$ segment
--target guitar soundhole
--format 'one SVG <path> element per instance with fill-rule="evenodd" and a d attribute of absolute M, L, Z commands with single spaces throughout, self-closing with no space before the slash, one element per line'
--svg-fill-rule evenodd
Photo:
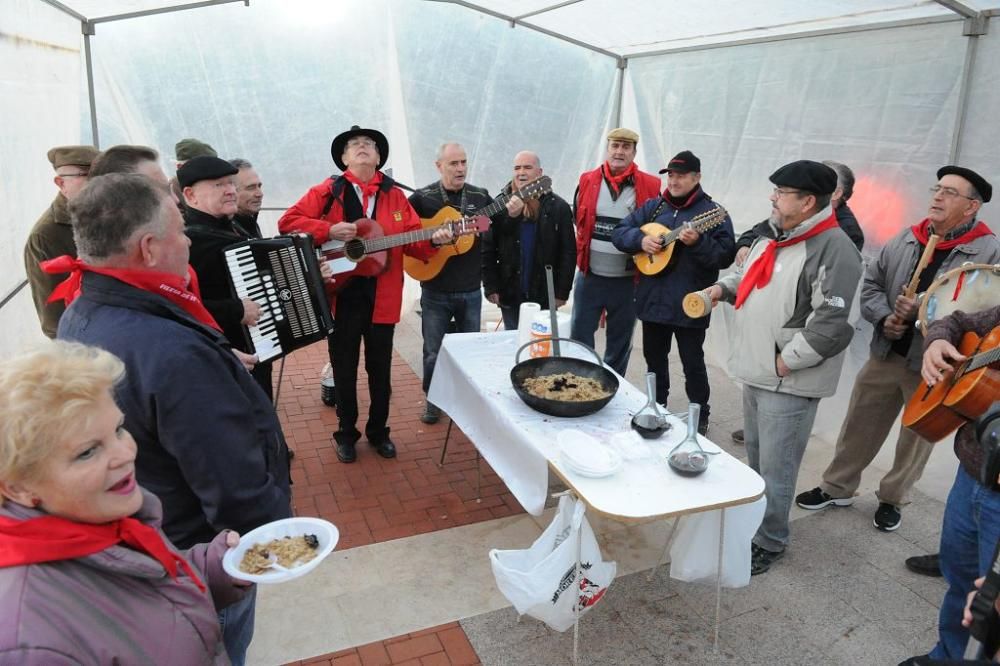
<path fill-rule="evenodd" d="M 344 246 L 344 251 L 346 256 L 349 260 L 357 262 L 361 260 L 365 257 L 365 249 L 364 242 L 361 240 L 356 238 L 346 242 Z"/>

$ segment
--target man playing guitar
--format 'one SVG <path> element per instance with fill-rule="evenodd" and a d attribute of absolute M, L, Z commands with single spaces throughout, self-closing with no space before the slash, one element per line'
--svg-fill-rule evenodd
<path fill-rule="evenodd" d="M 455 332 L 480 332 L 482 296 L 481 287 L 481 243 L 478 236 L 471 236 L 471 247 L 463 253 L 451 257 L 437 275 L 421 282 L 421 322 L 423 342 L 423 387 L 425 395 L 429 388 L 436 360 L 444 335 L 450 331 L 450 321 L 455 320 Z M 454 216 L 468 215 L 489 205 L 492 200 L 487 190 L 467 183 L 467 159 L 465 149 L 458 143 L 445 143 L 439 148 L 435 165 L 441 176 L 439 180 L 419 189 L 408 200 L 421 219 L 433 218 L 442 208 L 449 206 L 457 210 Z M 440 409 L 427 401 L 420 421 L 429 424 L 436 423 L 440 417 Z"/>
<path fill-rule="evenodd" d="M 403 253 L 420 258 L 430 257 L 438 246 L 452 241 L 451 229 L 443 228 L 433 234 L 430 241 L 389 248 L 381 274 L 337 277 L 331 305 L 336 325 L 330 340 L 330 353 L 336 387 L 339 428 L 333 435 L 339 460 L 347 464 L 356 460 L 356 444 L 362 435 L 356 428 L 358 411 L 356 383 L 361 341 L 365 344 L 365 361 L 371 400 L 365 435 L 378 454 L 386 458 L 396 457 L 396 449 L 389 436 L 388 420 L 394 327 L 400 318 L 403 282 Z M 421 230 L 420 219 L 393 180 L 379 171 L 388 157 L 389 143 L 380 131 L 354 126 L 333 139 L 331 150 L 333 161 L 345 173 L 314 186 L 280 218 L 278 226 L 281 233 L 305 232 L 310 234 L 318 247 L 329 240 L 352 241 L 374 220 L 386 235 Z"/>

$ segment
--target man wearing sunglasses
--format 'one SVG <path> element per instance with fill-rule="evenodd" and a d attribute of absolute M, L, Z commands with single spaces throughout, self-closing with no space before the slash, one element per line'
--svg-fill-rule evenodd
<path fill-rule="evenodd" d="M 878 453 L 907 400 L 919 386 L 924 338 L 915 324 L 920 296 L 939 275 L 968 262 L 993 264 L 1000 261 L 1000 243 L 990 229 L 976 217 L 982 205 L 992 198 L 992 186 L 972 169 L 946 165 L 937 171 L 938 183 L 930 188 L 931 197 L 927 217 L 916 225 L 906 228 L 890 240 L 867 269 L 861 292 L 861 314 L 874 325 L 870 358 L 858 374 L 831 464 L 825 469 L 820 486 L 796 496 L 798 506 L 811 510 L 852 505 L 863 472 Z M 921 475 L 934 445 L 909 430 L 900 428 L 892 468 L 881 480 L 878 492 L 879 504 L 872 521 L 875 528 L 887 532 L 895 531 L 901 523 L 901 507 L 906 504 L 909 491 Z M 912 278 L 931 234 L 941 237 L 927 267 L 920 273 L 916 298 L 908 298 L 902 293 Z M 907 561 L 910 568 L 929 575 L 938 575 L 935 555 Z"/>
<path fill-rule="evenodd" d="M 75 145 L 55 147 L 48 151 L 47 156 L 55 171 L 54 183 L 60 191 L 52 203 L 36 223 L 29 235 L 24 250 L 25 270 L 43 332 L 48 338 L 55 338 L 59 320 L 66 307 L 62 300 L 47 304 L 49 297 L 55 287 L 67 278 L 66 274 L 52 275 L 45 273 L 39 266 L 40 262 L 64 255 L 77 256 L 68 208 L 68 204 L 86 185 L 91 164 L 100 152 L 93 146 Z"/>

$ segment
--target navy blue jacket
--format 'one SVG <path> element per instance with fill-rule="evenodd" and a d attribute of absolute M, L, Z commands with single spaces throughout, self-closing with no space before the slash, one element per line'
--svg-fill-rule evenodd
<path fill-rule="evenodd" d="M 116 388 L 116 400 L 125 417 L 125 425 L 137 443 L 136 476 L 139 484 L 159 497 L 164 509 L 163 531 L 179 549 L 210 541 L 225 528 L 245 533 L 267 522 L 291 516 L 288 450 L 275 411 L 261 388 L 231 352 L 223 335 L 195 321 L 184 311 L 163 298 L 107 276 L 85 272 L 81 294 L 61 318 L 57 337 L 100 347 L 118 356 L 126 365 L 126 376 Z"/>
<path fill-rule="evenodd" d="M 639 319 L 645 322 L 692 328 L 708 328 L 710 317 L 692 319 L 683 312 L 682 301 L 686 294 L 706 288 L 717 281 L 720 270 L 732 264 L 736 252 L 734 230 L 728 214 L 723 223 L 701 233 L 699 240 L 690 247 L 676 240 L 670 264 L 658 274 L 651 276 L 640 274 L 635 293 L 636 312 Z M 712 210 L 717 205 L 699 186 L 682 206 L 678 207 L 661 196 L 651 199 L 620 222 L 612 232 L 612 242 L 617 249 L 628 254 L 640 253 L 643 236 L 641 226 L 654 221 L 673 230 L 700 214 Z M 650 219 L 662 201 L 663 205 L 656 219 Z"/>

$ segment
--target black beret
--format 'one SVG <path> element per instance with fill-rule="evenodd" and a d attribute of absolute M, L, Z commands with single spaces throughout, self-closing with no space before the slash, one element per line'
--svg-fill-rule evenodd
<path fill-rule="evenodd" d="M 177 181 L 182 188 L 191 186 L 202 180 L 213 180 L 237 174 L 239 170 L 226 160 L 216 157 L 204 155 L 190 159 L 177 171 Z"/>
<path fill-rule="evenodd" d="M 777 186 L 792 188 L 816 195 L 828 195 L 833 193 L 837 186 L 838 181 L 836 172 L 830 167 L 824 164 L 809 160 L 799 160 L 785 165 L 776 170 L 768 179 Z"/>
<path fill-rule="evenodd" d="M 990 183 L 973 170 L 963 167 L 952 165 L 948 165 L 941 168 L 937 171 L 938 180 L 946 175 L 956 175 L 963 178 L 971 183 L 981 196 L 984 203 L 989 202 L 992 196 L 992 187 Z"/>
<path fill-rule="evenodd" d="M 679 173 L 701 172 L 700 159 L 690 151 L 684 150 L 679 153 L 670 160 L 668 166 L 658 171 L 661 175 L 672 171 Z"/>

